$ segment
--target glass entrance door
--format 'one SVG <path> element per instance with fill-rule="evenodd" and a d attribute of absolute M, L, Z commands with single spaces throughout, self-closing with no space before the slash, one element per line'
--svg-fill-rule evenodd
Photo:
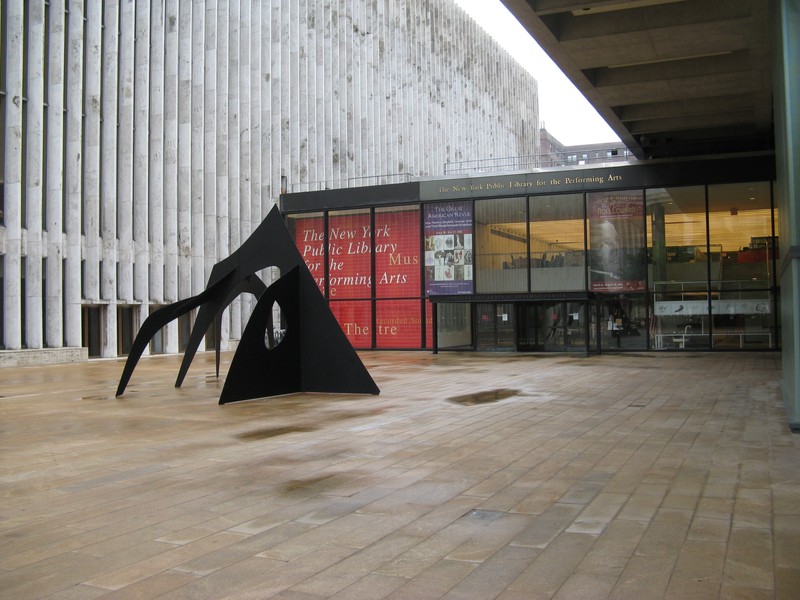
<path fill-rule="evenodd" d="M 516 332 L 514 308 L 513 303 L 481 303 L 476 305 L 476 350 L 481 351 L 516 351 Z"/>
<path fill-rule="evenodd" d="M 519 351 L 544 351 L 549 352 L 586 351 L 586 330 L 585 303 L 571 302 L 550 302 L 521 303 L 517 307 L 517 347 Z"/>

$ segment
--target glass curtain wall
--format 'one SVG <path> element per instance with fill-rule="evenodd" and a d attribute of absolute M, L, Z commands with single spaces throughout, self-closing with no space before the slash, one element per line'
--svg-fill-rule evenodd
<path fill-rule="evenodd" d="M 718 267 L 711 270 L 711 287 L 714 298 L 712 305 L 713 321 L 712 344 L 714 348 L 750 348 L 755 349 L 775 347 L 776 322 L 774 297 L 775 283 L 775 262 L 778 246 L 771 210 L 770 185 L 764 182 L 708 186 L 710 242 L 712 253 L 717 259 Z"/>
<path fill-rule="evenodd" d="M 531 292 L 559 291 L 581 291 L 586 289 L 585 255 L 584 202 L 582 193 L 569 195 L 535 196 L 529 198 L 530 277 L 531 281 Z"/>
<path fill-rule="evenodd" d="M 528 290 L 528 222 L 525 197 L 503 199 L 481 200 L 475 202 L 475 247 L 476 289 L 477 293 L 524 292 Z"/>
<path fill-rule="evenodd" d="M 776 263 L 779 243 L 769 181 L 739 184 L 690 186 L 458 201 L 288 215 L 287 222 L 301 254 L 351 343 L 358 348 L 429 348 L 436 328 L 439 348 L 473 348 L 483 324 L 494 337 L 485 347 L 529 349 L 581 349 L 588 338 L 590 349 L 763 349 L 779 347 Z M 435 324 L 427 295 L 515 294 L 531 292 L 531 299 L 507 307 L 499 297 L 486 306 L 472 306 L 469 301 L 438 305 Z M 592 297 L 588 304 L 574 303 L 550 294 L 586 292 Z M 511 344 L 497 336 L 507 328 L 515 333 Z"/>
<path fill-rule="evenodd" d="M 651 343 L 654 349 L 708 348 L 710 337 L 708 274 L 719 270 L 720 253 L 718 248 L 709 252 L 707 236 L 704 186 L 650 189 L 646 191 L 648 246 L 648 277 L 650 297 L 652 302 L 652 316 L 650 325 Z"/>

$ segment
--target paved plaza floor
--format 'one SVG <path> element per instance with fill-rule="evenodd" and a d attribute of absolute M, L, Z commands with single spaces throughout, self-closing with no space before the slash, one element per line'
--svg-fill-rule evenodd
<path fill-rule="evenodd" d="M 621 599 L 800 598 L 800 435 L 789 432 L 780 392 L 779 353 L 676 353 L 585 356 L 402 352 L 370 352 L 360 354 L 382 392 L 379 396 L 304 394 L 219 406 L 217 402 L 231 356 L 223 353 L 222 378 L 216 380 L 212 353 L 198 354 L 181 389 L 173 388 L 181 356 L 143 358 L 122 398 L 113 397 L 124 362 L 107 360 L 60 366 L 0 369 L 0 599 L 324 599 Z"/>

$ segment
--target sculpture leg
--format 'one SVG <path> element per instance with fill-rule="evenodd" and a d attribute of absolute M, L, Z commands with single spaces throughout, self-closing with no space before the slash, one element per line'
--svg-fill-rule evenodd
<path fill-rule="evenodd" d="M 143 352 L 154 335 L 164 326 L 196 306 L 198 301 L 197 296 L 165 306 L 149 315 L 145 320 L 135 338 L 125 364 L 116 393 L 117 397 L 122 395 Z"/>
<path fill-rule="evenodd" d="M 266 288 L 263 282 L 255 275 L 250 276 L 235 285 L 233 273 L 215 284 L 207 290 L 208 294 L 197 315 L 174 387 L 180 387 L 183 382 L 201 341 L 215 318 L 219 319 L 221 314 L 234 299 L 243 292 L 251 292 L 258 298 Z M 219 376 L 219 353 L 217 349 L 216 358 L 216 364 L 217 376 Z M 219 336 L 216 343 L 219 349 Z M 220 330 L 218 321 L 217 332 Z"/>

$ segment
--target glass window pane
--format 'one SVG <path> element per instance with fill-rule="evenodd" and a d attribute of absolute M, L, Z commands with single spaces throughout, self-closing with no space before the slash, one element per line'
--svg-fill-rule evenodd
<path fill-rule="evenodd" d="M 522 292 L 528 290 L 528 248 L 526 203 L 524 197 L 475 201 L 476 268 L 476 289 L 478 293 L 509 292 Z"/>
<path fill-rule="evenodd" d="M 775 317 L 770 289 L 774 276 L 774 262 L 778 241 L 773 235 L 769 182 L 709 186 L 709 226 L 712 249 L 718 249 L 721 256 L 720 269 L 712 272 L 711 290 L 715 297 L 712 303 L 713 323 L 712 344 L 714 348 L 749 348 L 772 347 Z"/>
<path fill-rule="evenodd" d="M 764 290 L 741 290 L 735 299 L 721 299 L 713 304 L 713 327 L 712 344 L 714 348 L 757 349 L 775 348 L 777 343 L 774 312 L 771 292 Z"/>
<path fill-rule="evenodd" d="M 420 228 L 420 214 L 418 206 L 408 207 L 378 208 L 375 212 L 375 256 L 376 280 L 376 296 L 385 298 L 389 297 L 398 298 L 421 297 Z M 419 347 L 419 342 L 415 347 Z"/>
<path fill-rule="evenodd" d="M 708 254 L 705 213 L 705 187 L 688 187 L 651 189 L 646 191 L 649 284 L 653 303 L 653 320 L 651 324 L 651 345 L 656 349 L 708 348 L 710 320 L 709 313 L 708 277 L 709 259 L 713 268 L 719 268 L 720 253 Z"/>
<path fill-rule="evenodd" d="M 467 303 L 439 303 L 437 307 L 437 341 L 439 349 L 468 348 L 472 347 L 472 318 L 471 305 Z"/>
<path fill-rule="evenodd" d="M 531 291 L 573 291 L 586 289 L 584 221 L 584 206 L 582 193 L 570 195 L 538 196 L 529 198 L 530 220 L 529 228 L 531 257 L 530 261 Z"/>
<path fill-rule="evenodd" d="M 646 259 L 643 194 L 640 190 L 626 192 L 604 192 L 587 194 L 587 201 L 589 225 L 590 271 L 590 290 L 595 291 L 622 291 L 645 290 Z"/>
<path fill-rule="evenodd" d="M 371 272 L 371 247 L 370 214 L 368 209 L 349 211 L 329 212 L 328 233 L 329 273 L 328 292 L 330 299 L 355 298 L 370 298 L 372 289 Z"/>
<path fill-rule="evenodd" d="M 712 287 L 724 292 L 746 289 L 770 287 L 772 279 L 772 261 L 778 241 L 773 237 L 769 182 L 709 186 L 709 227 L 712 252 L 719 251 L 722 255 L 721 268 L 712 274 Z"/>

